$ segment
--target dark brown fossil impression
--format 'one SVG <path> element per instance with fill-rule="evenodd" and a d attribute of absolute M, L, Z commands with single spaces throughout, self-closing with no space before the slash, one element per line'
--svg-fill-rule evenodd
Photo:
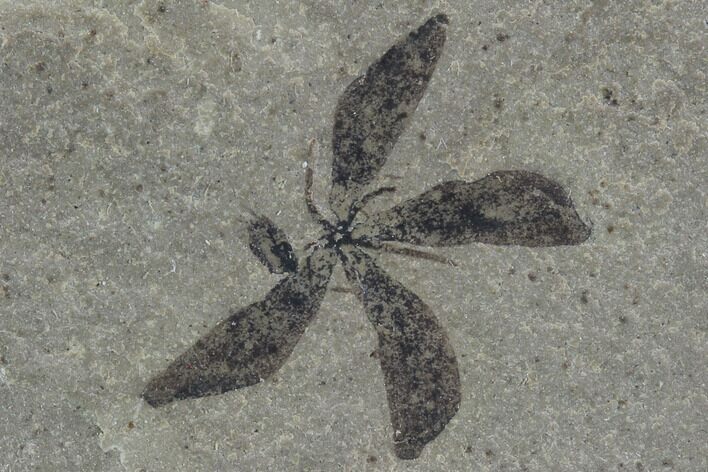
<path fill-rule="evenodd" d="M 456 357 L 445 330 L 427 304 L 381 268 L 369 253 L 393 243 L 434 247 L 478 243 L 537 247 L 581 244 L 589 237 L 590 230 L 579 218 L 568 195 L 559 184 L 539 174 L 520 170 L 497 171 L 477 181 L 445 181 L 393 207 L 360 219 L 359 212 L 375 196 L 395 188 L 370 189 L 401 133 L 406 129 L 434 71 L 446 40 L 447 16 L 435 15 L 393 46 L 345 89 L 335 109 L 332 141 L 333 157 L 329 205 L 337 221 L 328 221 L 319 212 L 311 196 L 312 172 L 306 172 L 306 203 L 311 215 L 322 227 L 322 237 L 298 260 L 283 231 L 266 217 L 254 217 L 249 228 L 249 244 L 255 256 L 273 273 L 286 274 L 263 299 L 241 309 L 222 321 L 148 383 L 142 397 L 155 408 L 176 400 L 221 393 L 259 383 L 281 368 L 321 306 L 334 266 L 341 262 L 346 275 L 378 337 L 377 352 L 385 384 L 392 427 L 394 451 L 400 459 L 414 459 L 420 455 L 425 445 L 441 433 L 459 409 L 461 384 Z"/>

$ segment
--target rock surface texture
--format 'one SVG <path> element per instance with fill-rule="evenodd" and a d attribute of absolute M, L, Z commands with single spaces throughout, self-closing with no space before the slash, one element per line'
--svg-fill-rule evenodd
<path fill-rule="evenodd" d="M 342 470 L 475 471 L 521 470 L 700 471 L 708 469 L 705 377 L 707 252 L 705 5 L 699 1 L 412 2 L 149 0 L 121 2 L 0 0 L 0 406 L 0 471 Z M 317 295 L 303 300 L 300 321 L 289 326 L 301 339 L 234 381 L 251 386 L 199 398 L 153 397 L 154 409 L 141 396 L 151 380 L 222 321 L 242 309 L 272 309 L 258 304 L 273 288 Z M 389 135 L 399 134 L 384 163 L 366 146 L 376 178 L 354 167 L 332 167 L 332 152 L 346 154 L 350 141 L 331 138 L 338 117 L 341 131 L 356 121 L 339 115 L 338 100 L 349 85 L 403 36 L 443 10 L 449 18 L 444 47 L 422 97 L 416 88 L 400 100 L 420 100 L 414 114 L 403 105 L 392 108 Z M 526 237 L 524 246 L 484 240 L 491 233 L 464 228 L 448 238 L 449 212 L 419 214 L 410 207 L 478 190 L 468 183 L 492 178 L 497 196 L 471 211 L 481 221 L 508 221 L 509 185 L 522 180 L 531 186 L 523 198 L 552 210 L 577 236 L 570 243 L 552 231 L 539 238 L 510 224 L 505 233 L 511 242 Z M 414 333 L 441 348 L 416 351 L 416 366 L 429 354 L 458 374 L 436 380 L 452 394 L 432 411 L 431 431 L 418 430 L 420 411 L 389 410 L 403 382 L 385 367 L 398 360 L 386 346 L 401 326 L 391 301 L 407 304 L 430 329 Z M 353 271 L 334 264 L 334 246 L 307 253 L 302 250 L 320 239 L 323 227 L 308 216 L 303 168 L 314 170 L 313 203 L 330 222 L 346 218 L 347 202 L 381 186 L 398 189 L 372 198 L 360 212 L 362 234 L 380 236 L 371 245 L 406 242 L 427 247 L 456 266 L 384 252 L 351 251 Z M 398 443 L 393 423 L 413 430 L 412 440 Z M 309 264 L 316 274 L 333 269 L 328 284 L 297 267 Z M 248 227 L 248 215 L 268 215 L 258 228 Z M 382 127 L 356 130 L 368 137 Z M 537 231 L 551 220 L 534 219 Z M 427 200 L 410 201 L 428 190 Z"/>

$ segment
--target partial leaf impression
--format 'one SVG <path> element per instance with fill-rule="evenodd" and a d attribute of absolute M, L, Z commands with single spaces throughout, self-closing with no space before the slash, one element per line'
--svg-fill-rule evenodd
<path fill-rule="evenodd" d="M 271 273 L 287 274 L 261 301 L 251 304 L 222 321 L 148 383 L 142 397 L 155 408 L 175 400 L 217 394 L 252 385 L 270 376 L 282 366 L 318 311 L 335 265 L 341 261 L 347 278 L 363 307 L 379 341 L 377 350 L 387 394 L 393 440 L 393 450 L 400 459 L 416 459 L 428 443 L 438 436 L 460 408 L 461 386 L 456 356 L 444 328 L 424 301 L 383 270 L 367 251 L 382 249 L 390 242 L 435 247 L 477 243 L 536 247 L 580 244 L 590 236 L 590 229 L 580 220 L 567 193 L 555 182 L 539 174 L 520 170 L 497 171 L 475 182 L 445 181 L 415 197 L 360 221 L 357 217 L 371 198 L 394 188 L 369 190 L 402 132 L 406 129 L 434 71 L 445 42 L 448 18 L 440 13 L 398 42 L 345 89 L 336 107 L 332 139 L 332 186 L 328 201 L 337 221 L 329 221 L 318 212 L 311 195 L 312 171 L 307 168 L 305 199 L 312 218 L 322 226 L 322 236 L 310 248 L 306 257 L 298 261 L 284 233 L 265 216 L 256 217 L 249 226 L 249 248 Z M 407 254 L 420 254 L 418 250 L 408 249 Z"/>

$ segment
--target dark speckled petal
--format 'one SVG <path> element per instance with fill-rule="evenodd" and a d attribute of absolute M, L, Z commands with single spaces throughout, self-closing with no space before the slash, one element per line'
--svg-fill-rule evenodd
<path fill-rule="evenodd" d="M 250 222 L 248 230 L 249 242 L 249 247 L 254 255 L 258 258 L 260 262 L 266 266 L 271 273 L 281 274 L 286 272 L 291 273 L 297 271 L 297 258 L 283 230 L 279 229 L 267 216 L 259 215 Z"/>
<path fill-rule="evenodd" d="M 192 347 L 181 355 L 160 374 L 151 380 L 143 392 L 143 398 L 155 408 L 175 400 L 221 393 L 255 384 L 277 371 L 290 355 L 306 328 L 317 312 L 324 295 L 336 258 L 333 249 L 320 249 L 307 258 L 296 273 L 285 278 L 269 292 L 263 300 L 246 307 L 219 323 Z"/>
<path fill-rule="evenodd" d="M 384 376 L 393 430 L 394 448 L 397 456 L 402 459 L 413 459 L 418 457 L 425 445 L 439 434 L 458 410 L 460 399 L 460 381 L 456 358 L 445 331 L 429 308 L 418 296 L 390 277 L 367 255 L 359 250 L 349 247 L 347 251 L 348 260 L 345 265 L 345 271 L 350 282 L 354 287 L 363 303 L 369 319 L 375 328 L 378 336 L 378 355 Z"/>
<path fill-rule="evenodd" d="M 399 137 L 408 124 L 426 89 L 444 45 L 448 20 L 444 14 L 432 18 L 392 47 L 376 62 L 369 67 L 366 74 L 354 80 L 343 93 L 336 108 L 332 142 L 334 157 L 332 167 L 332 187 L 328 202 L 334 212 L 341 220 L 347 215 L 351 203 L 361 197 L 366 187 L 377 175 Z"/>
<path fill-rule="evenodd" d="M 578 245 L 590 236 L 590 228 L 581 221 L 569 197 L 559 184 L 539 174 L 523 171 L 498 171 L 474 182 L 448 181 L 438 185 L 418 196 L 392 208 L 374 215 L 354 230 L 353 237 L 374 241 L 392 241 L 431 246 L 446 246 L 477 242 L 501 245 L 541 246 Z"/>

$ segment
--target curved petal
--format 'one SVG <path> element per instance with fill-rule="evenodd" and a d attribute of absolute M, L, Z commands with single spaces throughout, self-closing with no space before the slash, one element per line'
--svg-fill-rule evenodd
<path fill-rule="evenodd" d="M 153 407 L 164 405 L 175 400 L 221 393 L 255 384 L 277 371 L 287 359 L 317 311 L 324 296 L 336 259 L 334 251 L 330 249 L 317 250 L 308 257 L 296 273 L 285 278 L 269 292 L 263 300 L 247 306 L 221 322 L 169 365 L 164 371 L 149 382 L 141 396 Z"/>
<path fill-rule="evenodd" d="M 431 246 L 446 246 L 477 242 L 501 245 L 542 246 L 578 245 L 590 236 L 590 229 L 580 219 L 569 197 L 559 184 L 539 174 L 523 171 L 498 171 L 474 182 L 448 181 L 438 185 L 418 196 L 372 216 L 353 231 L 353 237 L 367 242 L 394 241 Z"/>
<path fill-rule="evenodd" d="M 292 273 L 297 270 L 297 257 L 283 230 L 278 227 L 267 217 L 263 215 L 257 215 L 249 224 L 248 230 L 249 242 L 249 247 L 252 252 L 267 269 L 273 274 Z"/>
<path fill-rule="evenodd" d="M 346 217 L 351 204 L 361 196 L 365 188 L 376 176 L 399 137 L 408 124 L 412 115 L 424 93 L 444 45 L 447 17 L 441 14 L 432 18 L 392 47 L 377 61 L 370 66 L 365 74 L 356 79 L 349 85 L 340 98 L 336 109 L 332 143 L 334 156 L 332 166 L 332 187 L 329 199 L 332 210 L 341 220 Z"/>
<path fill-rule="evenodd" d="M 348 248 L 345 271 L 349 280 L 355 288 L 378 335 L 378 355 L 384 376 L 392 424 L 394 431 L 394 448 L 398 458 L 413 459 L 419 456 L 424 446 L 438 435 L 457 412 L 460 401 L 460 381 L 456 358 L 445 331 L 429 308 L 419 297 L 389 276 L 375 264 L 371 258 L 360 250 Z"/>

